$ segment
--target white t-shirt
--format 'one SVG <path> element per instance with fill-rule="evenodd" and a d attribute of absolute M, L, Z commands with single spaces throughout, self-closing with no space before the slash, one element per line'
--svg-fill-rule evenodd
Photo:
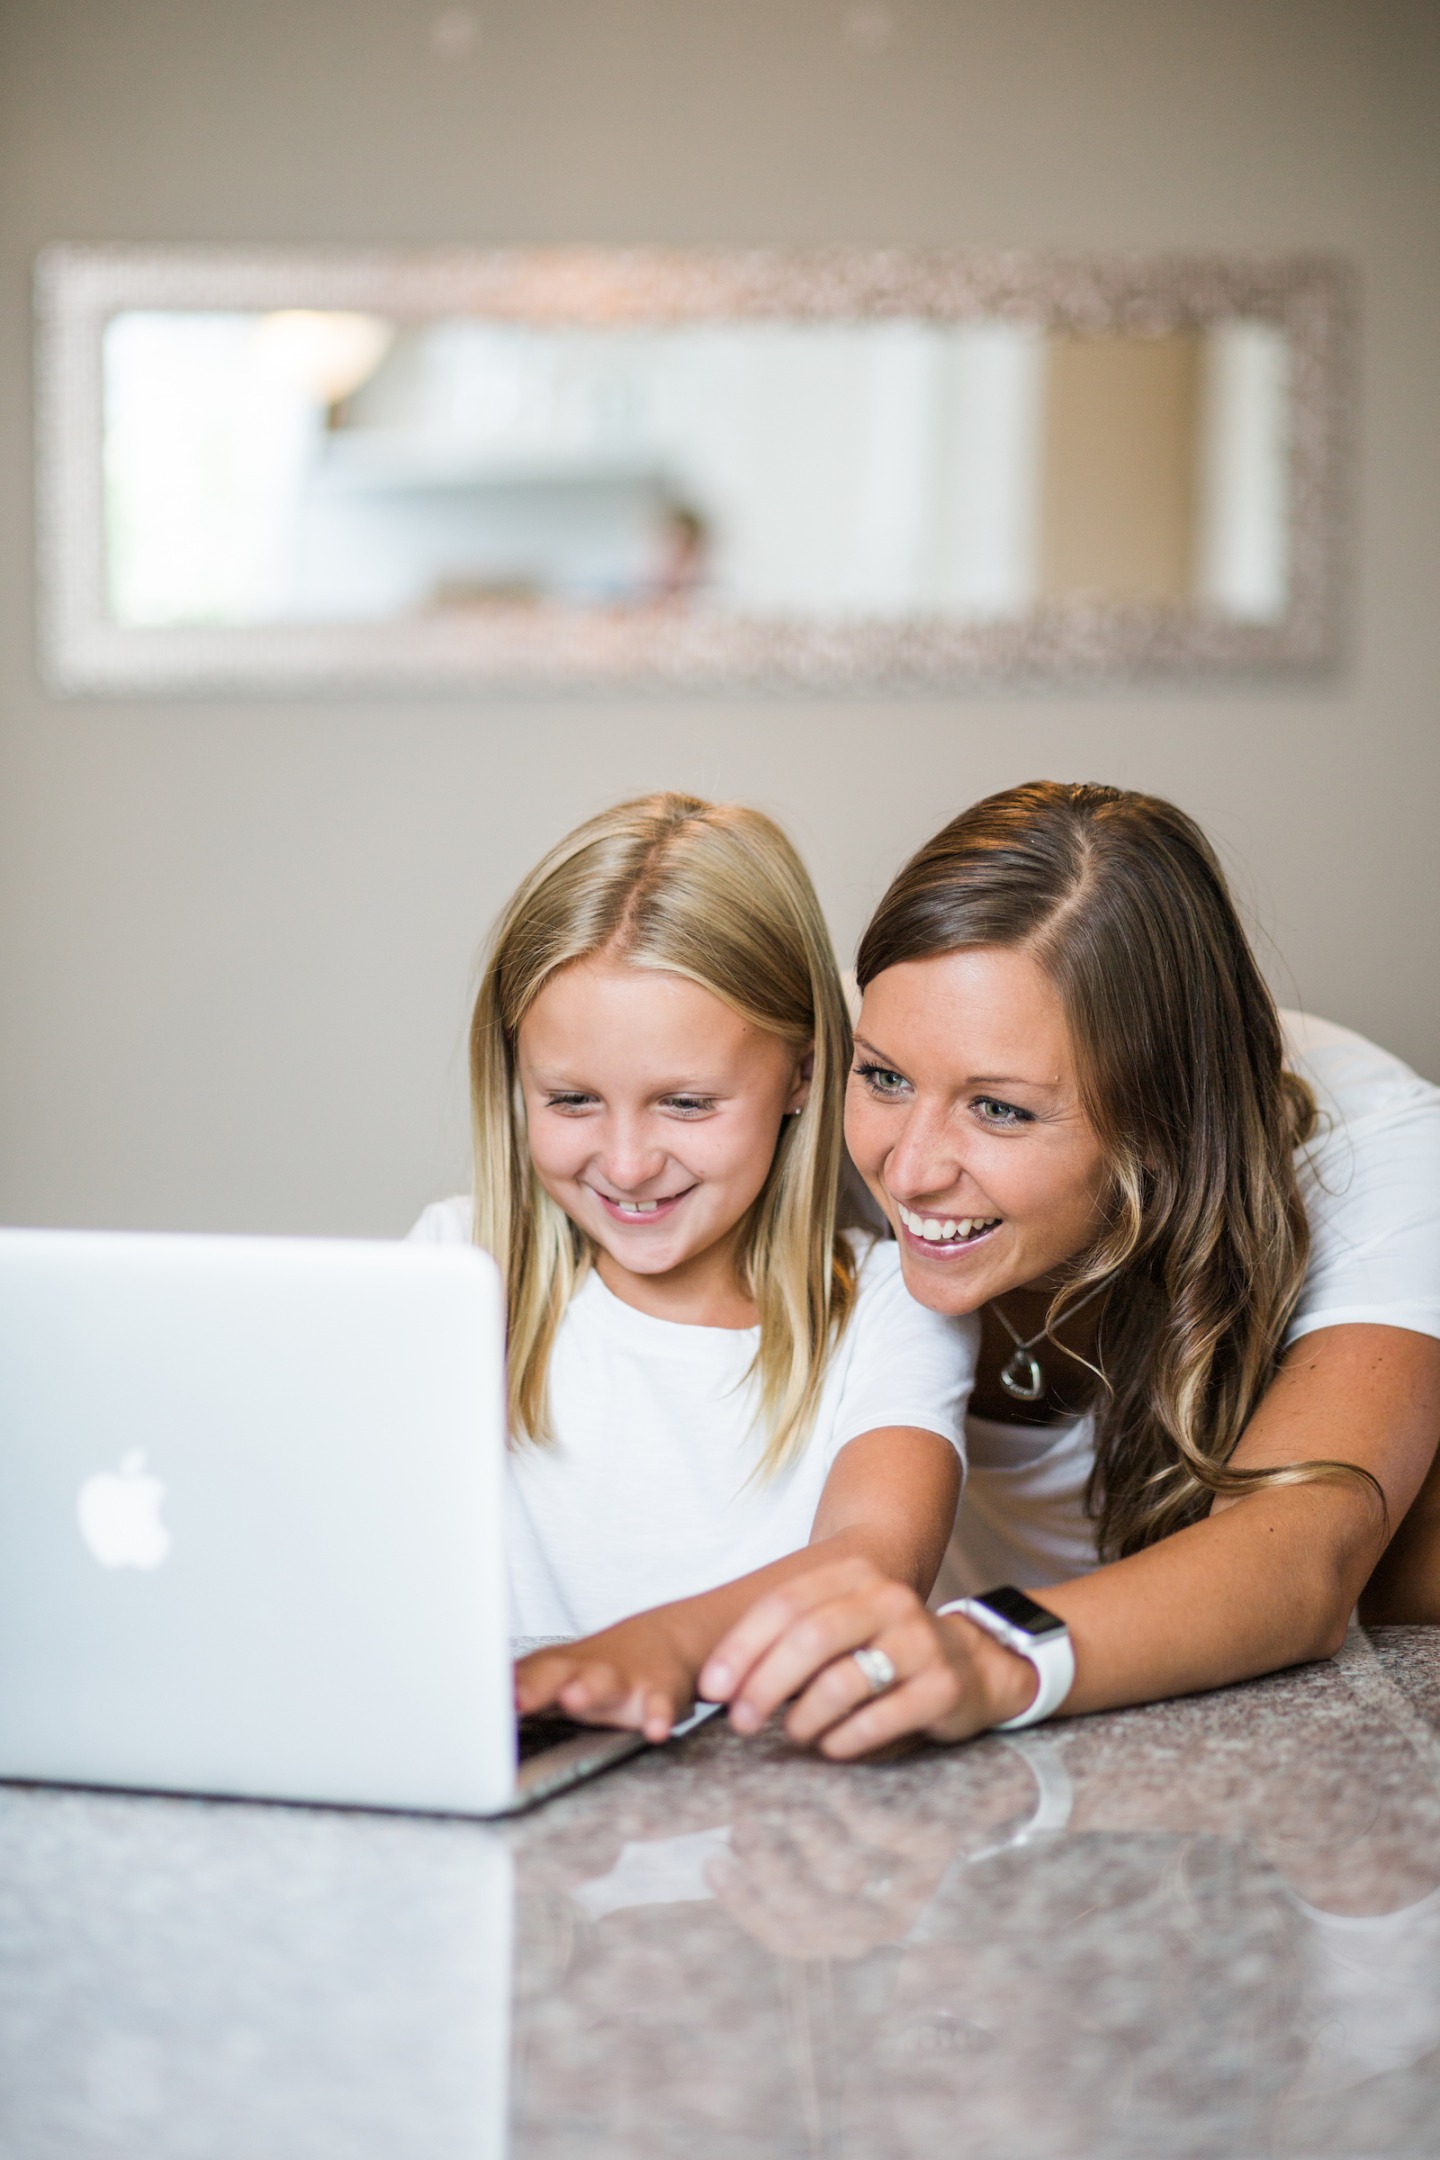
<path fill-rule="evenodd" d="M 746 1381 L 760 1331 L 681 1325 L 642 1312 L 617 1299 L 591 1270 L 560 1323 L 549 1372 L 553 1442 L 512 1445 L 508 1455 L 507 1546 L 514 1637 L 585 1635 L 631 1613 L 715 1587 L 806 1545 L 825 1479 L 844 1444 L 864 1433 L 893 1425 L 935 1431 L 962 1452 L 962 1422 L 978 1352 L 979 1324 L 931 1314 L 908 1296 L 896 1247 L 861 1239 L 857 1303 L 830 1361 L 812 1434 L 799 1458 L 775 1477 L 754 1475 L 762 1443 L 752 1424 L 753 1398 Z M 411 1236 L 425 1241 L 469 1243 L 471 1204 L 460 1198 L 428 1207 Z"/>
<path fill-rule="evenodd" d="M 1288 1063 L 1315 1091 L 1321 1121 L 1318 1135 L 1301 1154 L 1301 1179 L 1312 1239 L 1309 1267 L 1286 1342 L 1325 1327 L 1358 1322 L 1386 1324 L 1440 1337 L 1440 1091 L 1388 1053 L 1348 1030 L 1304 1014 L 1281 1014 Z M 1033 1588 L 1086 1573 L 1098 1564 L 1094 1524 L 1085 1513 L 1084 1494 L 1094 1455 L 1094 1422 L 1089 1418 L 1040 1428 L 966 1418 L 968 1473 L 956 1527 L 931 1603 L 1007 1584 Z"/>

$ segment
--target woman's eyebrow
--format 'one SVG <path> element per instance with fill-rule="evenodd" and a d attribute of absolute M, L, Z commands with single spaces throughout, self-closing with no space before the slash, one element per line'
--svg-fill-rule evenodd
<path fill-rule="evenodd" d="M 1057 1080 L 1046 1080 L 1019 1074 L 1013 1075 L 971 1075 L 966 1084 L 970 1086 L 999 1087 L 1024 1087 L 1038 1089 L 1052 1089 L 1061 1083 Z"/>
<path fill-rule="evenodd" d="M 995 1075 L 976 1074 L 967 1076 L 962 1084 L 967 1087 L 1010 1087 L 1017 1086 L 1043 1090 L 1052 1089 L 1061 1084 L 1058 1078 L 1049 1080 L 1026 1075 Z M 856 1048 L 864 1051 L 889 1069 L 900 1070 L 899 1066 L 894 1066 L 886 1053 L 857 1033 L 853 1038 Z"/>

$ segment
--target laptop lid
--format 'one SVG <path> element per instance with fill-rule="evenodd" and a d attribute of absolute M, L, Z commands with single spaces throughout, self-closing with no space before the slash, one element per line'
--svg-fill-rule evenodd
<path fill-rule="evenodd" d="M 515 1793 L 515 1746 L 503 1561 L 503 1347 L 500 1290 L 494 1265 L 479 1251 L 376 1243 L 31 1231 L 0 1231 L 0 1777 L 479 1814 L 506 1808 Z"/>

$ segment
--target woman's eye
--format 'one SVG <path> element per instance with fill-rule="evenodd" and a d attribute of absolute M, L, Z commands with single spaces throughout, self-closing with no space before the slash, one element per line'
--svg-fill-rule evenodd
<path fill-rule="evenodd" d="M 1032 1114 L 1018 1106 L 992 1098 L 975 1098 L 974 1106 L 984 1122 L 1001 1127 L 1012 1127 L 1033 1121 Z"/>
<path fill-rule="evenodd" d="M 853 1068 L 854 1076 L 859 1077 L 872 1092 L 883 1097 L 892 1097 L 901 1093 L 908 1084 L 902 1075 L 890 1069 L 871 1062 L 858 1061 Z"/>

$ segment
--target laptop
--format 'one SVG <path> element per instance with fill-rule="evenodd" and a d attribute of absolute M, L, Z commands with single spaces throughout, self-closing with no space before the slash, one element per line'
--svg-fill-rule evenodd
<path fill-rule="evenodd" d="M 516 1731 L 503 1550 L 504 1399 L 502 1301 L 497 1269 L 480 1251 L 371 1242 L 29 1230 L 0 1230 L 0 1779 L 486 1816 L 520 1809 L 644 1747 L 640 1736 L 545 1720 Z"/>

